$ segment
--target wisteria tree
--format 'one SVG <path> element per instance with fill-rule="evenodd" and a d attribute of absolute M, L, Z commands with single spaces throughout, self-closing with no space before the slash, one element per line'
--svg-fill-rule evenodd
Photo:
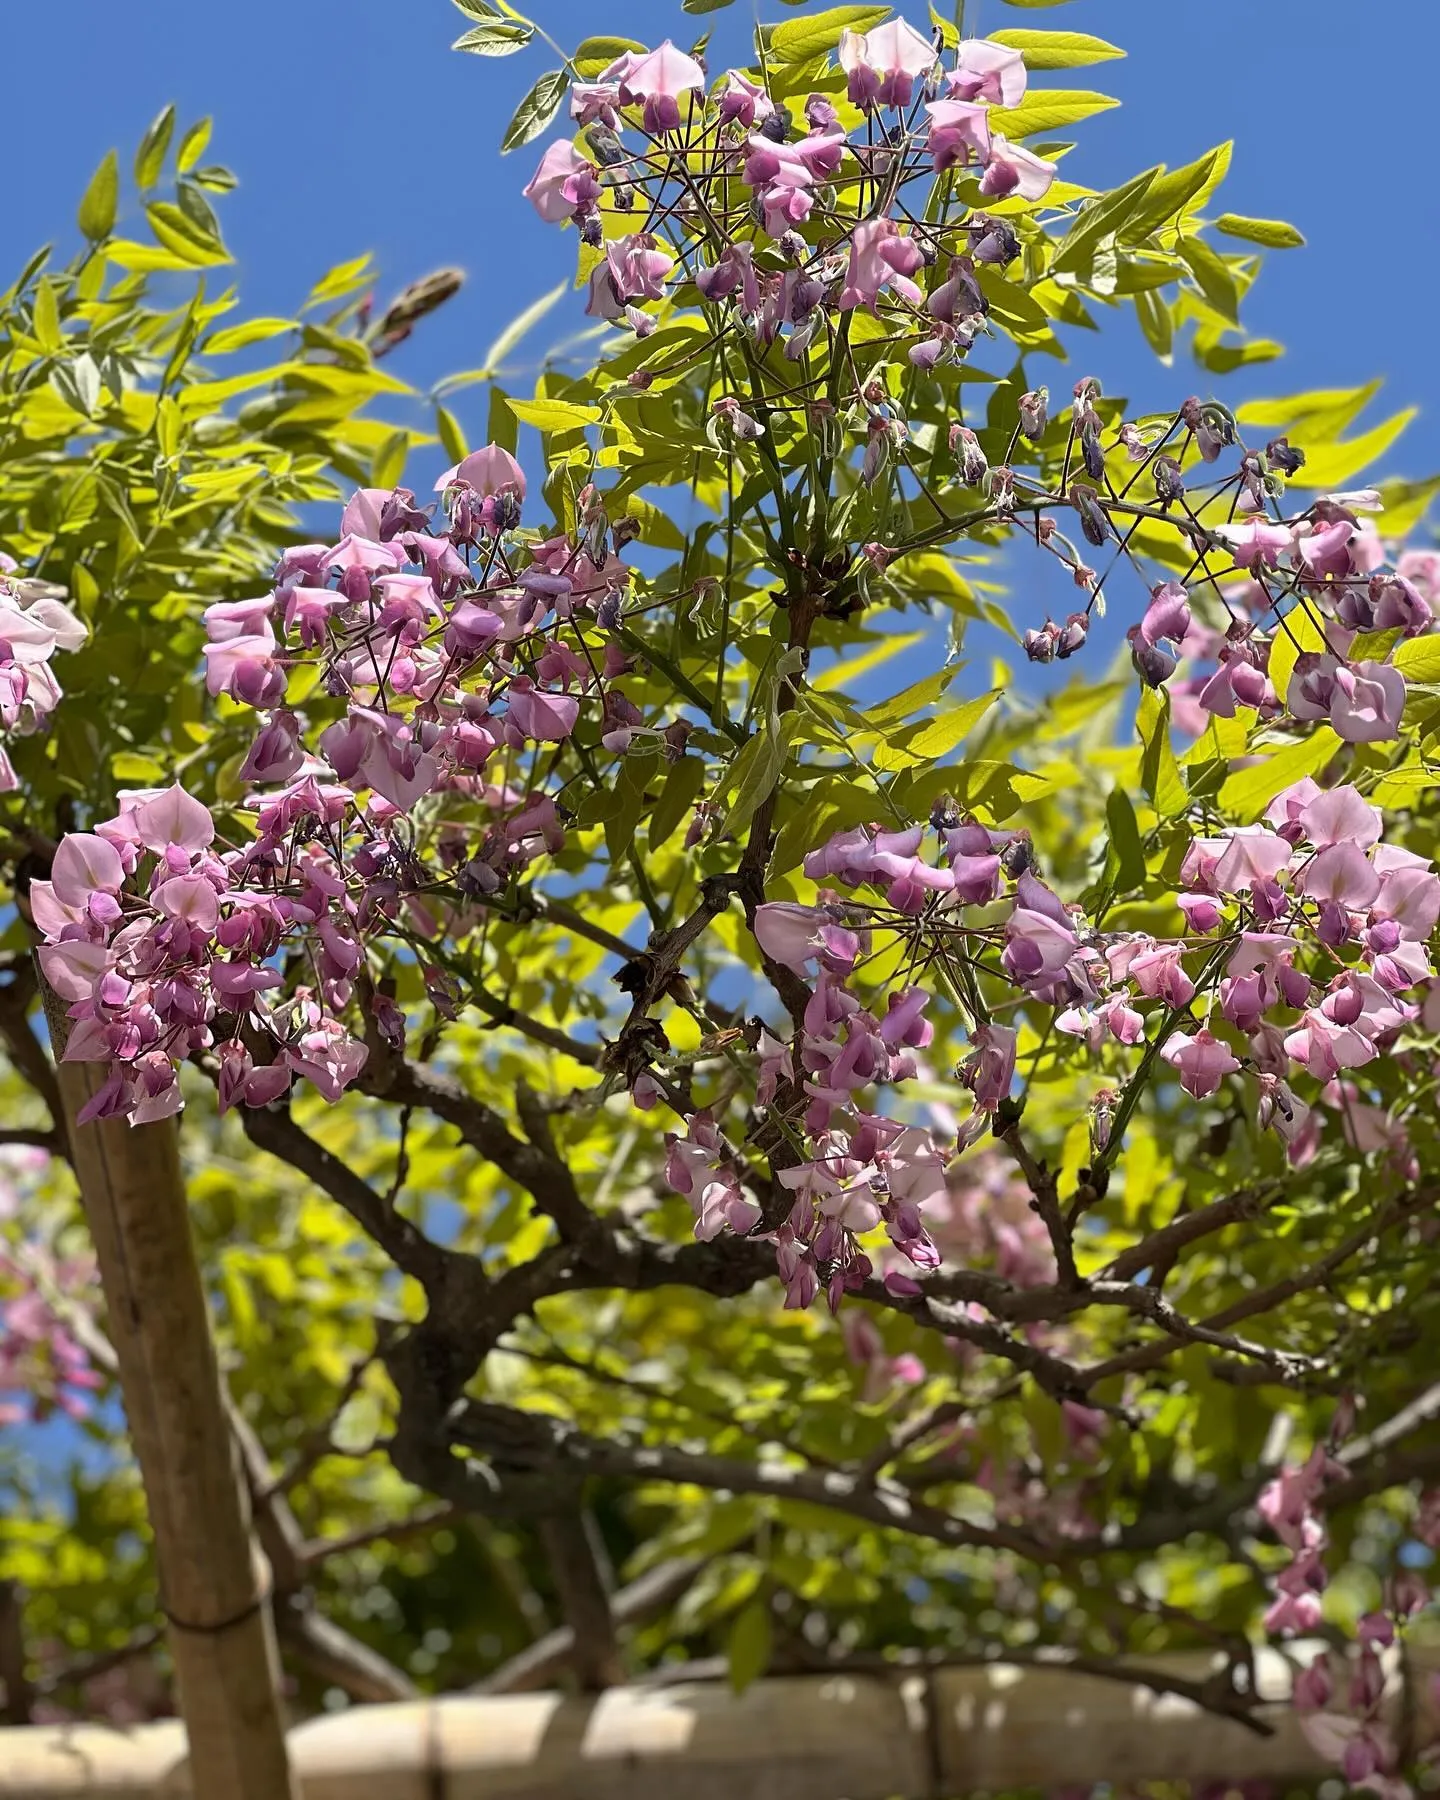
<path fill-rule="evenodd" d="M 988 1657 L 1103 1665 L 1186 1644 L 1224 1647 L 1224 1674 L 1190 1696 L 1232 1718 L 1253 1712 L 1255 1645 L 1325 1639 L 1298 1667 L 1295 1702 L 1349 1781 L 1399 1795 L 1414 1752 L 1380 1722 L 1380 1655 L 1429 1603 L 1425 1547 L 1440 1538 L 1432 1352 L 1436 1198 L 1435 777 L 1440 557 L 1413 545 L 1431 486 L 1349 487 L 1395 433 L 1346 434 L 1369 396 L 1328 392 L 1231 410 L 1204 395 L 1210 375 L 1270 356 L 1238 323 L 1263 248 L 1294 244 L 1292 227 L 1219 210 L 1227 150 L 1096 193 L 1062 132 L 1109 102 L 1036 79 L 1120 54 L 1082 32 L 1014 29 L 971 40 L 947 23 L 855 4 L 759 27 L 746 66 L 715 67 L 704 47 L 590 38 L 534 82 L 505 139 L 539 161 L 525 191 L 543 221 L 574 236 L 590 367 L 557 358 L 525 396 L 490 381 L 489 441 L 474 449 L 442 405 L 439 454 L 378 446 L 382 469 L 257 579 L 165 578 L 176 642 L 164 703 L 124 713 L 125 749 L 67 757 L 66 667 L 116 668 L 143 629 L 91 557 L 60 566 L 17 532 L 4 621 L 17 900 L 64 1018 L 64 1057 L 101 1067 L 89 1117 L 184 1118 L 194 1203 L 238 1403 L 312 1544 L 324 1605 L 395 1666 L 346 1691 L 526 1681 L 566 1665 L 584 1686 L 726 1649 L 732 1674 Z M 6 1310 L 5 1367 L 67 1405 L 91 1383 L 84 1285 L 31 1230 Z M 1117 308 L 1134 308 L 1171 399 L 1144 411 L 1054 368 Z M 30 281 L 12 355 L 68 367 L 93 302 Z M 461 48 L 494 58 L 549 38 L 510 8 L 467 0 Z M 51 1092 L 20 984 L 7 1031 L 16 1077 Z M 511 1585 L 489 1611 L 454 1598 L 480 1549 Z M 82 1647 L 143 1631 L 142 1583 Z M 174 495 L 197 492 L 185 447 L 166 449 L 163 394 L 154 427 Z M 529 1617 L 553 1601 L 563 1631 L 517 1658 Z"/>

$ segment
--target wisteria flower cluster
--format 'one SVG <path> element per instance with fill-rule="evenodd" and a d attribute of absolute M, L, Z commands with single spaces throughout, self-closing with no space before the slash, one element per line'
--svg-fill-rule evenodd
<path fill-rule="evenodd" d="M 86 640 L 88 630 L 64 602 L 66 590 L 54 584 L 18 576 L 15 559 L 0 552 L 0 793 L 15 792 L 20 783 L 4 746 L 5 740 L 38 732 L 45 726 L 64 694 L 50 662 L 57 651 L 76 651 Z"/>
<path fill-rule="evenodd" d="M 437 524 L 408 491 L 360 491 L 346 507 L 337 543 L 300 545 L 282 558 L 272 593 L 208 608 L 208 689 L 263 712 L 240 774 L 256 787 L 253 840 L 224 848 L 210 810 L 182 789 L 124 794 L 119 814 L 63 841 L 50 876 L 30 889 L 46 978 L 70 1006 L 68 1058 L 110 1064 L 109 1080 L 86 1107 L 86 1118 L 123 1113 L 136 1123 L 165 1116 L 182 1104 L 175 1070 L 186 1058 L 217 1049 L 221 1106 L 268 1104 L 304 1076 L 332 1101 L 361 1073 L 367 1051 L 339 1017 L 352 1002 L 369 938 L 398 926 L 433 942 L 439 930 L 423 892 L 438 881 L 459 901 L 491 898 L 565 837 L 561 816 L 535 771 L 574 732 L 583 702 L 594 709 L 599 745 L 618 753 L 645 725 L 618 682 L 630 664 L 615 636 L 627 575 L 619 556 L 625 528 L 610 525 L 592 491 L 577 535 L 521 544 L 516 538 L 526 482 L 509 453 L 489 445 L 439 478 L 447 515 Z M 493 822 L 473 843 L 458 829 L 442 832 L 431 864 L 418 853 L 411 815 L 436 792 L 470 803 Z M 292 670 L 314 665 L 326 692 L 344 706 L 310 744 L 298 713 L 284 704 Z M 403 1042 L 403 1016 L 379 993 L 368 1002 L 382 1034 Z"/>
<path fill-rule="evenodd" d="M 764 343 L 784 336 L 788 358 L 800 359 L 834 312 L 876 308 L 882 296 L 905 311 L 917 337 L 911 361 L 926 367 L 963 351 L 984 321 L 973 261 L 1008 262 L 1016 252 L 1010 228 L 977 218 L 942 287 L 928 299 L 913 277 L 939 257 L 947 234 L 924 225 L 904 201 L 910 183 L 973 168 L 982 197 L 1044 196 L 1056 167 L 990 129 L 991 105 L 1014 106 L 1025 93 L 1027 74 L 1021 54 L 977 39 L 960 43 L 951 68 L 943 69 L 933 41 L 898 19 L 863 33 L 845 31 L 838 49 L 850 103 L 863 116 L 863 129 L 848 132 L 834 104 L 819 93 L 806 101 L 804 131 L 762 85 L 732 68 L 711 85 L 700 62 L 668 41 L 652 52 L 625 52 L 595 81 L 574 86 L 570 109 L 583 137 L 550 145 L 525 193 L 546 223 L 575 223 L 585 243 L 604 251 L 590 278 L 587 311 L 603 320 L 625 318 L 642 334 L 654 326 L 642 307 L 688 279 L 708 304 L 739 309 Z M 676 259 L 655 229 L 675 209 L 697 234 L 694 257 Z M 638 211 L 642 199 L 648 212 L 638 229 L 607 241 L 606 218 Z M 758 244 L 743 229 L 753 220 L 761 227 Z M 801 235 L 807 226 L 820 233 L 817 246 Z"/>
<path fill-rule="evenodd" d="M 796 1199 L 776 1246 L 792 1302 L 805 1305 L 817 1286 L 810 1260 L 830 1268 L 831 1301 L 872 1271 L 853 1238 L 885 1221 L 893 1241 L 920 1270 L 938 1262 L 919 1208 L 942 1191 L 944 1159 L 928 1134 L 869 1111 L 867 1092 L 911 1078 L 933 1032 L 924 1015 L 932 997 L 919 982 L 888 991 L 883 1014 L 867 1009 L 845 983 L 882 931 L 908 941 L 911 965 L 929 968 L 971 1021 L 971 1051 L 958 1072 L 975 1101 L 949 1149 L 953 1155 L 991 1129 L 1015 1081 L 1017 1027 L 995 1022 L 994 1013 L 1028 1002 L 1043 1008 L 1054 1028 L 1089 1044 L 1159 1053 L 1192 1098 L 1206 1100 L 1243 1067 L 1255 1076 L 1259 1122 L 1280 1134 L 1294 1164 L 1313 1156 L 1323 1116 L 1290 1085 L 1306 1077 L 1371 1148 L 1376 1134 L 1346 1077 L 1379 1056 L 1421 1012 L 1412 991 L 1430 992 L 1434 974 L 1426 946 L 1440 916 L 1440 877 L 1426 858 L 1382 843 L 1382 816 L 1352 785 L 1325 790 L 1308 776 L 1276 797 L 1261 824 L 1194 841 L 1185 856 L 1177 905 L 1189 929 L 1173 938 L 1096 930 L 1029 868 L 1026 839 L 973 824 L 938 822 L 939 861 L 923 859 L 924 827 L 896 833 L 858 827 L 839 834 L 805 860 L 809 879 L 881 891 L 885 903 L 822 896 L 816 903 L 767 902 L 756 911 L 754 932 L 765 957 L 814 983 L 799 1029 L 789 1044 L 763 1035 L 757 1104 L 781 1109 L 787 1134 L 804 1142 L 805 1158 L 779 1176 Z M 699 1234 L 756 1229 L 762 1210 L 746 1197 L 713 1118 L 699 1114 L 671 1154 L 671 1180 L 697 1202 Z M 1096 1153 L 1108 1146 L 1115 1095 L 1104 1089 L 1091 1117 Z M 1392 1128 L 1379 1136 L 1406 1165 L 1405 1134 Z"/>

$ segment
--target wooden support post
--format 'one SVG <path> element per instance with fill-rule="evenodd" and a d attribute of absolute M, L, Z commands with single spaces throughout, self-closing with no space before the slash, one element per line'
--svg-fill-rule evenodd
<path fill-rule="evenodd" d="M 173 1119 L 132 1128 L 121 1118 L 76 1125 L 76 1115 L 100 1084 L 101 1065 L 58 1062 L 58 1075 L 71 1161 L 95 1246 L 129 1431 L 141 1472 L 155 1542 L 160 1591 L 193 1770 L 186 1790 L 210 1800 L 284 1800 L 298 1791 L 292 1783 L 278 1692 L 278 1666 L 268 1596 L 268 1573 L 252 1539 L 247 1496 L 228 1422 L 193 1241 Z M 67 1021 L 42 982 L 57 1056 Z"/>

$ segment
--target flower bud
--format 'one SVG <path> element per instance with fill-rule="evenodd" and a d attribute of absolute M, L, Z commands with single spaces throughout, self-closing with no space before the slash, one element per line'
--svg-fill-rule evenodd
<path fill-rule="evenodd" d="M 1019 423 L 1022 434 L 1031 442 L 1038 442 L 1043 435 L 1048 421 L 1048 389 L 1043 387 L 1023 393 L 1018 403 Z"/>

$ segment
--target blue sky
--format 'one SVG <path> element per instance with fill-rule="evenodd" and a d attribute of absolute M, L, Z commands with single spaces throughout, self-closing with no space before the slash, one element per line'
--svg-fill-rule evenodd
<path fill-rule="evenodd" d="M 72 233 L 75 203 L 99 157 L 113 144 L 127 157 L 147 121 L 172 98 L 186 119 L 212 112 L 216 122 L 210 155 L 235 169 L 243 184 L 221 209 L 246 307 L 260 313 L 286 313 L 326 267 L 369 249 L 385 271 L 382 296 L 429 269 L 455 263 L 470 274 L 466 291 L 392 359 L 395 372 L 421 384 L 477 362 L 501 325 L 573 267 L 573 236 L 541 226 L 519 194 L 537 150 L 498 157 L 498 137 L 518 98 L 553 58 L 539 45 L 505 62 L 452 54 L 447 46 L 467 23 L 447 0 L 245 0 L 242 6 L 196 6 L 193 0 L 74 0 L 65 8 L 63 65 L 56 62 L 59 15 L 42 6 L 6 9 L 7 60 L 12 71 L 64 71 L 7 82 L 6 130 L 16 168 L 0 220 L 0 249 L 12 269 L 42 240 Z M 1199 373 L 1161 371 L 1124 318 L 1078 350 L 1070 371 L 1052 369 L 1057 391 L 1084 371 L 1156 407 L 1197 386 L 1230 398 L 1386 377 L 1386 399 L 1419 403 L 1423 414 L 1391 456 L 1387 473 L 1418 475 L 1440 468 L 1440 336 L 1429 326 L 1439 261 L 1433 174 L 1434 69 L 1440 62 L 1440 3 L 1422 0 L 1074 0 L 1041 13 L 993 0 L 969 0 L 969 26 L 1059 25 L 1092 32 L 1129 49 L 1128 60 L 1038 78 L 1047 85 L 1101 87 L 1124 105 L 1077 128 L 1080 146 L 1068 165 L 1082 181 L 1105 187 L 1160 159 L 1176 165 L 1231 137 L 1237 146 L 1224 201 L 1232 211 L 1291 219 L 1308 235 L 1308 247 L 1274 255 L 1248 305 L 1251 329 L 1287 344 L 1286 360 L 1219 384 Z M 739 41 L 753 12 L 746 0 L 702 20 L 683 15 L 676 0 L 535 0 L 533 14 L 567 46 L 594 30 L 689 43 L 705 24 L 716 28 L 716 51 Z M 484 423 L 473 395 L 472 438 Z"/>

